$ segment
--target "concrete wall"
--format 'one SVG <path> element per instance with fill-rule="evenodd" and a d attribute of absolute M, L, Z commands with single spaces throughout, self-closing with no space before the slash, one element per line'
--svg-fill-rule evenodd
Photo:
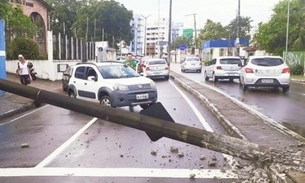
<path fill-rule="evenodd" d="M 27 60 L 28 62 L 32 62 L 37 73 L 37 77 L 43 79 L 52 80 L 50 81 L 61 80 L 62 78 L 62 73 L 65 69 L 66 67 L 70 65 L 74 65 L 82 61 L 78 60 L 68 60 L 62 61 L 64 60 L 56 61 L 56 60 L 50 63 L 46 60 Z M 11 61 L 6 61 L 6 72 L 11 73 L 16 73 L 17 65 L 18 60 L 9 60 Z M 95 62 L 95 60 L 91 60 L 87 62 Z"/>

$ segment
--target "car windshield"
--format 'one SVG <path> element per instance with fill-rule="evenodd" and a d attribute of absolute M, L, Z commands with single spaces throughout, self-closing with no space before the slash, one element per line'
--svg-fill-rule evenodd
<path fill-rule="evenodd" d="M 123 65 L 107 65 L 105 66 L 99 66 L 98 68 L 100 72 L 104 79 L 109 79 L 124 78 L 135 77 L 139 77 L 139 74 L 131 68 L 129 66 Z"/>
<path fill-rule="evenodd" d="M 237 58 L 226 58 L 224 59 L 220 59 L 220 64 L 237 64 L 235 65 L 241 64 L 241 60 Z"/>
<path fill-rule="evenodd" d="M 197 57 L 193 58 L 187 58 L 186 61 L 200 61 L 199 58 L 195 58 Z"/>
<path fill-rule="evenodd" d="M 254 58 L 256 59 L 252 59 L 251 62 L 252 64 L 260 66 L 275 66 L 282 65 L 284 63 L 282 59 L 278 58 Z"/>
<path fill-rule="evenodd" d="M 153 61 L 149 61 L 148 64 L 149 65 L 153 65 L 166 64 L 166 61 L 164 60 L 151 60 Z"/>

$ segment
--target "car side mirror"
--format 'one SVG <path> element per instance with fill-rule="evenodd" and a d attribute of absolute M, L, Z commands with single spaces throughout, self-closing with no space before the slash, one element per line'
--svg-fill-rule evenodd
<path fill-rule="evenodd" d="M 239 67 L 243 67 L 243 64 L 241 63 L 238 64 Z"/>
<path fill-rule="evenodd" d="M 97 78 L 94 76 L 88 76 L 87 80 L 92 81 L 97 81 Z"/>

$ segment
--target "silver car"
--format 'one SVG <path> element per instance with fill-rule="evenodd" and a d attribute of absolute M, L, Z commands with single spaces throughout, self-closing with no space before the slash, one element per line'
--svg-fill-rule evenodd
<path fill-rule="evenodd" d="M 189 56 L 185 57 L 181 64 L 181 72 L 191 71 L 195 71 L 196 72 L 201 73 L 202 69 L 202 64 L 199 58 L 197 57 L 187 57 Z"/>
<path fill-rule="evenodd" d="M 145 63 L 141 65 L 141 69 L 142 71 L 141 75 L 145 76 L 146 77 L 152 78 L 163 77 L 167 80 L 169 79 L 169 69 L 170 69 L 165 59 L 148 59 L 143 62 Z"/>

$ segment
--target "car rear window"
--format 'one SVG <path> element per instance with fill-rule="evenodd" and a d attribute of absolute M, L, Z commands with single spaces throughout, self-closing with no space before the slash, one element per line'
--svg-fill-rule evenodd
<path fill-rule="evenodd" d="M 186 61 L 200 61 L 199 58 L 187 58 Z"/>
<path fill-rule="evenodd" d="M 154 61 L 150 61 L 149 60 L 148 65 L 155 65 L 162 64 L 166 64 L 166 61 L 164 60 L 152 60 Z"/>
<path fill-rule="evenodd" d="M 240 59 L 232 58 L 227 58 L 225 59 L 220 59 L 220 64 L 237 64 L 235 65 L 241 64 L 241 60 Z"/>
<path fill-rule="evenodd" d="M 278 58 L 254 58 L 256 59 L 252 59 L 251 62 L 252 64 L 260 66 L 275 66 L 282 65 L 284 63 L 282 59 Z"/>

